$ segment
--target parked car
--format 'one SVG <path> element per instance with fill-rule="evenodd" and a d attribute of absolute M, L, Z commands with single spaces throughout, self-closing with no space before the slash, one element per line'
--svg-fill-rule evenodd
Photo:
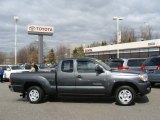
<path fill-rule="evenodd" d="M 154 85 L 156 83 L 160 83 L 160 56 L 152 56 L 154 57 L 150 57 L 145 60 L 140 68 L 140 69 L 148 74 L 148 78 L 152 85 Z"/>
<path fill-rule="evenodd" d="M 108 64 L 111 68 L 111 69 L 126 70 L 133 70 L 137 71 L 138 70 L 139 71 L 141 69 L 139 69 L 142 64 L 146 59 L 147 58 L 122 58 L 118 59 L 113 59 L 109 60 Z"/>
<path fill-rule="evenodd" d="M 3 76 L 4 80 L 8 81 L 10 78 L 10 74 L 13 73 L 18 73 L 25 72 L 29 72 L 29 70 L 24 70 L 18 65 L 0 65 L 0 68 L 1 66 L 4 70 L 4 75 Z"/>
<path fill-rule="evenodd" d="M 114 96 L 118 104 L 125 105 L 129 105 L 133 103 L 137 94 L 142 96 L 148 94 L 151 90 L 150 82 L 148 80 L 147 74 L 140 71 L 112 71 L 110 67 L 104 63 L 99 60 L 92 58 L 68 58 L 61 60 L 58 64 L 56 72 L 45 72 L 23 73 L 17 73 L 11 74 L 10 83 L 9 87 L 11 91 L 22 93 L 23 98 L 27 95 L 27 99 L 28 99 L 30 103 L 38 103 L 42 102 L 45 96 L 52 96 L 57 97 L 55 96 L 72 95 L 87 95 L 85 96 L 93 95 Z"/>
<path fill-rule="evenodd" d="M 31 70 L 31 67 L 32 65 L 28 63 L 26 63 L 19 66 L 24 70 L 29 70 L 27 71 Z"/>
<path fill-rule="evenodd" d="M 57 64 L 53 64 L 53 65 L 49 67 L 49 71 L 52 72 L 56 71 L 58 66 Z"/>
<path fill-rule="evenodd" d="M 40 63 L 35 65 L 39 66 L 38 67 L 38 71 L 41 72 L 49 72 L 50 70 L 48 65 L 44 63 Z"/>

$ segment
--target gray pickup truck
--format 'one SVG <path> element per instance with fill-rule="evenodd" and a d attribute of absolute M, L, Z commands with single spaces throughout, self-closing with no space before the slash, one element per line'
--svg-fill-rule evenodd
<path fill-rule="evenodd" d="M 23 98 L 27 95 L 27 99 L 28 99 L 30 103 L 38 103 L 42 102 L 45 96 L 55 96 L 72 95 L 93 95 L 114 96 L 118 104 L 123 105 L 129 105 L 133 103 L 136 95 L 140 95 L 143 96 L 151 91 L 151 86 L 149 80 L 148 82 L 148 77 L 145 73 L 141 72 L 129 71 L 117 71 L 119 70 L 112 71 L 109 66 L 99 60 L 92 58 L 71 58 L 67 59 L 64 59 L 59 62 L 57 68 L 56 72 L 46 72 L 24 73 L 15 73 L 11 74 L 9 87 L 11 91 L 22 93 Z"/>

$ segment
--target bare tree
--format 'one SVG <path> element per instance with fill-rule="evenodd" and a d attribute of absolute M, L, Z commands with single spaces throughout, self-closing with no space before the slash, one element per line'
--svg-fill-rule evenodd
<path fill-rule="evenodd" d="M 19 50 L 17 56 L 19 64 L 20 63 L 27 63 L 36 62 L 37 64 L 38 60 L 38 45 L 34 42 L 31 43 L 27 46 L 26 47 Z"/>
<path fill-rule="evenodd" d="M 62 45 L 61 45 L 57 47 L 56 55 L 58 60 L 64 58 L 68 56 L 67 53 L 68 55 L 68 48 L 66 46 Z"/>
<path fill-rule="evenodd" d="M 143 40 L 150 40 L 154 38 L 153 35 L 153 30 L 151 26 L 147 25 L 148 26 L 142 27 L 140 29 L 140 38 L 143 38 Z"/>
<path fill-rule="evenodd" d="M 140 27 L 140 33 L 139 35 L 134 32 L 136 31 L 132 28 L 128 27 L 122 27 L 121 30 L 121 43 L 132 42 L 136 41 L 138 37 L 139 38 L 143 38 L 141 39 L 146 40 L 156 39 L 160 38 L 160 34 L 159 33 L 155 33 L 153 32 L 153 28 L 151 26 L 147 25 L 146 26 Z M 117 43 L 117 33 L 115 33 L 113 39 L 112 38 L 113 43 Z"/>
<path fill-rule="evenodd" d="M 1 52 L 0 53 L 0 64 L 3 64 L 5 61 L 6 56 L 5 53 Z"/>
<path fill-rule="evenodd" d="M 136 39 L 135 30 L 133 28 L 127 27 L 122 27 L 121 30 L 121 43 L 133 42 L 137 40 Z M 113 39 L 112 38 L 113 43 L 117 43 L 117 33 L 115 33 Z"/>
<path fill-rule="evenodd" d="M 19 50 L 17 54 L 17 57 L 18 63 L 27 63 L 28 61 L 27 62 L 28 58 L 28 52 L 27 48 L 23 48 Z"/>
<path fill-rule="evenodd" d="M 121 42 L 123 43 L 132 42 L 136 41 L 136 38 L 134 29 L 129 27 L 122 27 L 121 30 Z"/>

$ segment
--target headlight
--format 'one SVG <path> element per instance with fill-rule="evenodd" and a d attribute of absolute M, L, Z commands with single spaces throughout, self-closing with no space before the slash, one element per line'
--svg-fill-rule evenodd
<path fill-rule="evenodd" d="M 144 81 L 148 81 L 148 75 L 146 74 L 140 74 L 139 76 L 140 80 Z"/>

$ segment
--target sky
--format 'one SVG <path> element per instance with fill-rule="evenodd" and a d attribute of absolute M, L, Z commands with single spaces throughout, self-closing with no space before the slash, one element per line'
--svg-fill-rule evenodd
<path fill-rule="evenodd" d="M 28 35 L 27 30 L 27 25 L 39 25 L 50 26 L 54 27 L 54 32 L 53 36 L 44 36 L 44 41 L 48 49 L 52 48 L 55 49 L 61 45 L 81 44 L 85 45 L 90 44 L 94 42 L 99 42 L 104 41 L 110 42 L 114 35 L 116 31 L 116 21 L 112 20 L 114 16 L 123 17 L 124 19 L 120 22 L 120 26 L 128 26 L 133 28 L 138 31 L 140 27 L 146 24 L 150 25 L 155 32 L 160 32 L 160 13 L 159 0 L 0 0 L 0 52 L 9 52 L 14 51 L 15 33 L 15 25 L 14 16 L 20 17 L 17 23 L 18 27 L 17 36 L 17 48 L 20 49 L 38 40 L 38 35 Z"/>

